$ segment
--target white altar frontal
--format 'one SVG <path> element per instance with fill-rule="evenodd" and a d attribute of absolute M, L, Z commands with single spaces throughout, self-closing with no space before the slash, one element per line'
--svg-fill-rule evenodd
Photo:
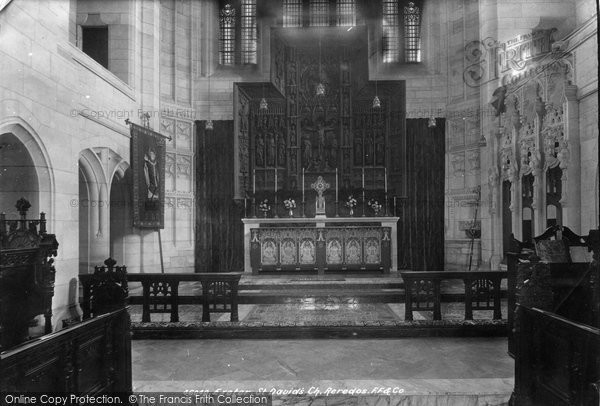
<path fill-rule="evenodd" d="M 300 217 L 278 218 L 244 218 L 244 271 L 256 274 L 274 272 L 297 273 L 356 272 L 378 271 L 388 274 L 391 269 L 397 270 L 397 227 L 398 217 L 318 217 L 312 218 Z"/>

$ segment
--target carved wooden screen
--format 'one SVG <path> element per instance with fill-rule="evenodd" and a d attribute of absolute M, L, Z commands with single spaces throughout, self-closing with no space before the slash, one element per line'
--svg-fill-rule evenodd
<path fill-rule="evenodd" d="M 404 181 L 405 146 L 404 127 L 404 81 L 373 82 L 368 80 L 366 29 L 357 29 L 345 36 L 331 28 L 314 31 L 308 28 L 303 30 L 303 36 L 292 36 L 284 29 L 273 29 L 272 40 L 271 82 L 262 88 L 256 84 L 238 84 L 236 124 L 239 149 L 238 196 L 252 195 L 256 191 L 257 201 L 267 198 L 273 203 L 275 187 L 275 169 L 277 169 L 277 186 L 279 202 L 288 197 L 302 200 L 303 173 L 307 216 L 314 215 L 314 200 L 316 193 L 309 187 L 320 175 L 332 188 L 325 196 L 327 203 L 327 215 L 334 215 L 336 172 L 341 208 L 348 194 L 357 194 L 362 188 L 364 171 L 366 198 L 383 199 L 387 171 L 389 196 L 405 194 Z M 258 105 L 266 93 L 268 105 L 267 110 L 261 110 Z M 373 99 L 376 94 L 381 101 L 381 108 L 373 108 Z M 324 85 L 324 95 L 317 95 L 318 84 Z"/>

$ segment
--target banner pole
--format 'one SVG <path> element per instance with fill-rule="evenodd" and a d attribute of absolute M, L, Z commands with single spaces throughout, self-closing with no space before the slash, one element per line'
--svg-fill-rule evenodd
<path fill-rule="evenodd" d="M 161 273 L 165 274 L 164 269 L 163 252 L 161 234 L 160 229 L 157 229 L 158 235 L 159 249 L 160 261 L 161 269 Z"/>

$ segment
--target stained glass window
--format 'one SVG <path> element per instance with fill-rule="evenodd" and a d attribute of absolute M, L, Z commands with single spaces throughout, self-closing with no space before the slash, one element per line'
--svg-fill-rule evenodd
<path fill-rule="evenodd" d="M 256 12 L 256 0 L 241 0 L 241 60 L 242 64 L 255 64 L 257 61 L 257 35 Z"/>
<path fill-rule="evenodd" d="M 355 10 L 355 4 L 354 0 L 338 0 L 336 5 L 337 23 L 338 26 L 352 26 L 356 25 Z"/>
<path fill-rule="evenodd" d="M 284 0 L 283 5 L 283 27 L 302 27 L 302 0 Z"/>
<path fill-rule="evenodd" d="M 385 63 L 399 62 L 400 58 L 400 24 L 398 0 L 382 0 L 382 13 L 383 19 L 382 23 L 383 35 L 382 41 L 383 61 Z"/>
<path fill-rule="evenodd" d="M 329 0 L 310 0 L 310 5 L 309 9 L 310 17 L 310 26 L 329 26 Z"/>
<path fill-rule="evenodd" d="M 233 65 L 235 61 L 235 10 L 230 4 L 226 4 L 221 11 L 220 16 L 220 63 L 223 65 Z"/>
<path fill-rule="evenodd" d="M 421 14 L 420 8 L 416 6 L 414 2 L 409 2 L 404 8 L 404 43 L 405 51 L 404 49 L 405 62 L 421 62 L 421 40 L 420 36 Z"/>

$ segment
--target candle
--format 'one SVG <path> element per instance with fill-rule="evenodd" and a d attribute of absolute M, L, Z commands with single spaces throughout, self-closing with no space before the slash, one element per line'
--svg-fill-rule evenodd
<path fill-rule="evenodd" d="M 396 196 L 394 196 L 393 201 L 394 211 L 395 212 L 393 213 L 395 217 L 396 213 Z"/>
<path fill-rule="evenodd" d="M 306 201 L 305 200 L 305 190 L 304 192 L 305 184 L 305 169 L 303 166 L 302 171 L 302 202 Z"/>
<path fill-rule="evenodd" d="M 277 168 L 275 168 L 275 194 L 277 191 L 277 186 L 278 188 L 277 179 Z"/>
<path fill-rule="evenodd" d="M 335 184 L 336 188 L 336 203 L 338 200 L 338 168 L 336 168 L 336 180 L 335 178 L 336 182 Z"/>
<path fill-rule="evenodd" d="M 256 171 L 257 170 L 253 169 L 253 195 L 257 194 L 256 193 Z"/>
<path fill-rule="evenodd" d="M 365 185 L 365 171 L 363 166 L 362 171 L 362 188 L 364 191 Z"/>
<path fill-rule="evenodd" d="M 384 182 L 385 192 L 387 195 L 387 168 L 384 168 Z"/>

